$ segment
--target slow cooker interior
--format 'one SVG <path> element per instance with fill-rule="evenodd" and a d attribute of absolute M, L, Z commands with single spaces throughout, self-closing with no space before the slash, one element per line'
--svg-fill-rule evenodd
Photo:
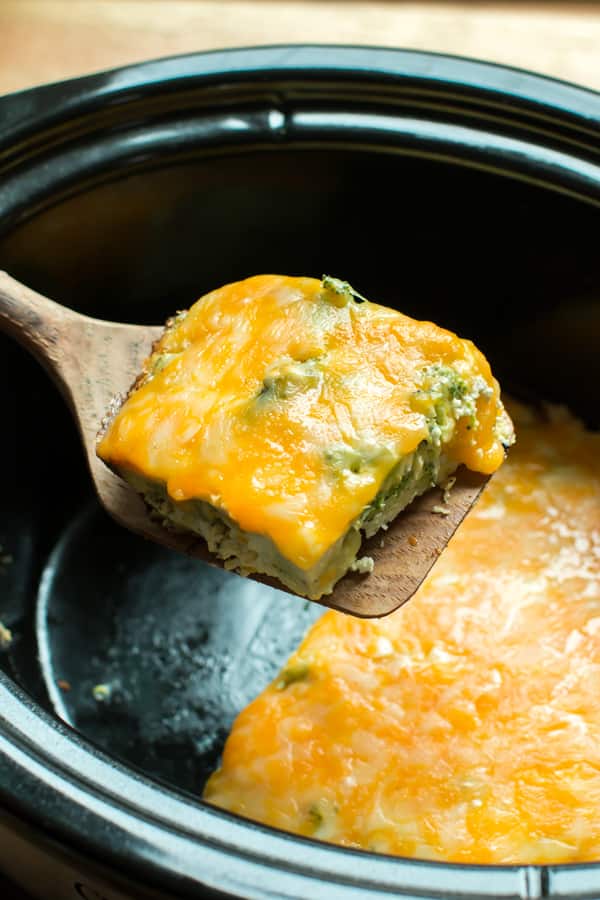
<path fill-rule="evenodd" d="M 355 150 L 281 148 L 217 154 L 89 184 L 69 198 L 52 200 L 0 239 L 0 266 L 43 293 L 89 314 L 127 321 L 158 322 L 215 286 L 253 273 L 332 274 L 349 280 L 361 293 L 421 318 L 430 318 L 478 341 L 505 384 L 547 400 L 565 402 L 593 428 L 600 425 L 595 393 L 599 378 L 600 298 L 597 288 L 598 209 L 533 184 L 431 159 Z M 3 495 L 0 544 L 14 559 L 2 572 L 0 618 L 16 635 L 0 664 L 39 701 L 58 712 L 100 746 L 129 763 L 184 790 L 197 792 L 216 763 L 233 716 L 274 674 L 320 608 L 146 544 L 112 524 L 95 505 L 75 429 L 61 398 L 40 368 L 8 339 L 1 338 L 0 371 L 4 384 L 4 440 L 0 444 Z M 111 697 L 98 700 L 97 684 L 109 684 Z"/>

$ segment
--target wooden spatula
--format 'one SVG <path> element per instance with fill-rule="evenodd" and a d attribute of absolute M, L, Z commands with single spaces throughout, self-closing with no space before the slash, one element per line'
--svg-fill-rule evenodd
<path fill-rule="evenodd" d="M 41 362 L 58 385 L 73 412 L 79 428 L 96 491 L 103 506 L 120 524 L 150 539 L 218 566 L 223 564 L 208 551 L 204 540 L 168 531 L 150 517 L 141 498 L 96 457 L 95 441 L 103 419 L 132 385 L 162 328 L 101 321 L 75 312 L 45 298 L 0 271 L 0 329 L 15 338 Z M 412 596 L 481 492 L 488 478 L 461 468 L 458 472 L 449 503 L 442 505 L 440 489 L 434 489 L 412 503 L 387 529 L 363 544 L 363 552 L 373 558 L 376 567 L 369 576 L 349 574 L 340 581 L 331 595 L 320 600 L 321 604 L 364 617 L 384 616 L 395 610 Z M 282 588 L 277 582 L 257 575 L 257 580 Z"/>

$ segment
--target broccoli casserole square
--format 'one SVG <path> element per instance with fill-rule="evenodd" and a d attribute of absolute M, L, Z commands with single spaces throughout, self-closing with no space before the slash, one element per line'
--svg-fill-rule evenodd
<path fill-rule="evenodd" d="M 488 474 L 503 462 L 505 446 L 512 441 L 512 426 L 502 406 L 498 386 L 483 355 L 472 343 L 430 323 L 416 321 L 394 310 L 367 301 L 338 279 L 260 275 L 216 289 L 168 322 L 143 371 L 98 443 L 98 455 L 135 488 L 166 524 L 200 535 L 228 569 L 273 576 L 294 592 L 315 599 L 327 594 L 348 570 L 368 570 L 369 564 L 358 557 L 363 534 L 368 538 L 394 518 L 416 496 L 444 481 L 461 464 Z"/>

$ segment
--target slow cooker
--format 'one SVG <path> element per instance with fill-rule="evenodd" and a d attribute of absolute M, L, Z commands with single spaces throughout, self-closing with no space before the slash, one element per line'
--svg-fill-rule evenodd
<path fill-rule="evenodd" d="M 421 318 L 431 318 L 477 341 L 503 381 L 526 395 L 568 404 L 591 427 L 600 427 L 600 278 L 598 248 L 600 217 L 600 94 L 521 71 L 447 56 L 368 47 L 277 46 L 219 51 L 151 62 L 0 97 L 0 266 L 45 295 L 92 315 L 130 322 L 157 322 L 219 284 L 259 272 L 340 276 L 362 293 Z M 269 829 L 209 807 L 198 799 L 236 713 L 271 679 L 320 607 L 145 543 L 109 521 L 94 500 L 74 425 L 59 395 L 40 369 L 16 344 L 1 336 L 2 406 L 0 552 L 0 620 L 12 634 L 0 655 L 0 868 L 42 900 L 202 897 L 289 898 L 475 897 L 479 898 L 600 897 L 600 865 L 487 867 L 432 863 L 347 850 Z"/>

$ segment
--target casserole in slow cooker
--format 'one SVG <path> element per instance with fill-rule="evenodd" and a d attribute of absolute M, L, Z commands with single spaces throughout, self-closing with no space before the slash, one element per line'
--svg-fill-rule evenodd
<path fill-rule="evenodd" d="M 512 404 L 518 443 L 409 605 L 376 622 L 360 621 L 333 611 L 319 620 L 275 681 L 240 715 L 226 744 L 221 769 L 210 778 L 204 794 L 209 801 L 262 822 L 351 847 L 420 858 L 475 863 L 555 863 L 600 859 L 600 768 L 597 753 L 600 724 L 597 701 L 600 673 L 600 434 L 589 433 L 560 406 L 536 411 Z"/>

